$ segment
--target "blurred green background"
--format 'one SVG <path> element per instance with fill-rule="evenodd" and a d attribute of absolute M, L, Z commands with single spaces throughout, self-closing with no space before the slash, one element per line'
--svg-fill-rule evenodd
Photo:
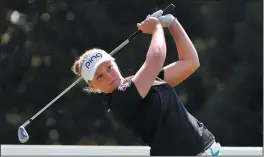
<path fill-rule="evenodd" d="M 175 88 L 189 111 L 206 125 L 215 135 L 218 141 L 224 146 L 262 146 L 263 126 L 263 111 L 262 102 L 263 96 L 262 65 L 263 25 L 262 0 L 140 0 L 114 0 L 110 1 L 104 0 L 0 0 L 0 7 L 0 47 L 0 125 L 1 129 L 0 140 L 1 144 L 18 144 L 17 133 L 17 128 L 42 108 L 73 82 L 76 78 L 71 71 L 71 67 L 77 57 L 86 50 L 95 47 L 99 47 L 110 52 L 136 30 L 136 23 L 142 21 L 147 15 L 172 3 L 176 6 L 173 15 L 178 18 L 198 50 L 201 66 L 192 76 Z M 82 90 L 86 85 L 82 82 L 73 88 L 30 124 L 26 129 L 31 136 L 28 144 L 94 145 L 143 145 L 141 141 L 128 130 L 114 121 L 104 107 L 101 97 L 94 95 L 90 96 Z M 114 55 L 124 76 L 133 75 L 139 68 L 143 62 L 151 39 L 151 35 L 142 35 Z M 167 51 L 166 65 L 178 59 L 174 41 L 166 29 Z"/>

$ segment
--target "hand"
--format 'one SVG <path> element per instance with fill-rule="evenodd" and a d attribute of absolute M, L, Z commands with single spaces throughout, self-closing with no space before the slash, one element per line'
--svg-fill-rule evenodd
<path fill-rule="evenodd" d="M 158 18 L 160 22 L 163 27 L 169 27 L 171 23 L 172 23 L 175 18 L 174 16 L 170 14 L 167 14 L 159 17 Z"/>
<path fill-rule="evenodd" d="M 151 15 L 148 15 L 147 18 L 150 17 L 156 17 L 156 18 L 160 17 L 163 13 L 163 11 L 161 10 L 159 10 L 155 12 Z"/>
<path fill-rule="evenodd" d="M 155 17 L 150 17 L 146 18 L 143 22 L 139 23 L 137 23 L 137 25 L 138 29 L 142 31 L 143 33 L 148 34 L 152 34 L 154 32 L 158 25 L 160 25 L 160 24 L 159 20 Z"/>

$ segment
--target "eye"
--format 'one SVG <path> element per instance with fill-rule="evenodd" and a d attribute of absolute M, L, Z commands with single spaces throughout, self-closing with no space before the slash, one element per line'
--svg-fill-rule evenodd
<path fill-rule="evenodd" d="M 107 68 L 108 71 L 112 70 L 113 68 L 112 64 L 111 66 L 110 64 Z"/>
<path fill-rule="evenodd" d="M 97 76 L 97 80 L 101 79 L 103 76 L 102 74 L 101 74 Z"/>

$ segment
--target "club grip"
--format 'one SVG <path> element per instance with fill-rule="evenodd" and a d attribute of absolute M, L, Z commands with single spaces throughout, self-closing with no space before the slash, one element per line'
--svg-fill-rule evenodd
<path fill-rule="evenodd" d="M 137 31 L 130 35 L 128 39 L 128 41 L 130 41 L 134 39 L 136 38 L 134 37 L 136 37 L 143 32 L 141 30 L 137 30 Z M 172 3 L 170 5 L 166 7 L 163 11 L 163 14 L 166 14 L 172 11 L 175 7 Z"/>
<path fill-rule="evenodd" d="M 175 7 L 172 3 L 170 5 L 163 10 L 163 14 L 166 14 L 172 11 Z"/>

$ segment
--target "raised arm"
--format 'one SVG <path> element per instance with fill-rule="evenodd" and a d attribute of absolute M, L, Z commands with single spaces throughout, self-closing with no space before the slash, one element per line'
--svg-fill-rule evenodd
<path fill-rule="evenodd" d="M 166 44 L 163 29 L 158 19 L 153 17 L 149 17 L 144 21 L 140 24 L 137 25 L 139 29 L 143 31 L 143 33 L 150 34 L 152 34 L 152 37 L 150 45 L 147 53 L 145 62 L 144 63 L 139 70 L 132 79 L 138 91 L 142 98 L 146 96 L 150 89 L 155 79 L 158 75 L 164 64 L 164 63 L 166 56 Z"/>
<path fill-rule="evenodd" d="M 171 15 L 169 14 L 164 16 L 163 16 L 162 20 L 166 22 L 165 23 L 169 21 L 169 23 L 168 27 L 173 38 L 176 44 L 176 48 L 178 51 L 178 56 L 179 60 L 172 63 L 164 67 L 164 81 L 173 86 L 175 86 L 187 78 L 194 72 L 195 72 L 200 65 L 197 52 L 192 42 L 178 20 Z"/>

